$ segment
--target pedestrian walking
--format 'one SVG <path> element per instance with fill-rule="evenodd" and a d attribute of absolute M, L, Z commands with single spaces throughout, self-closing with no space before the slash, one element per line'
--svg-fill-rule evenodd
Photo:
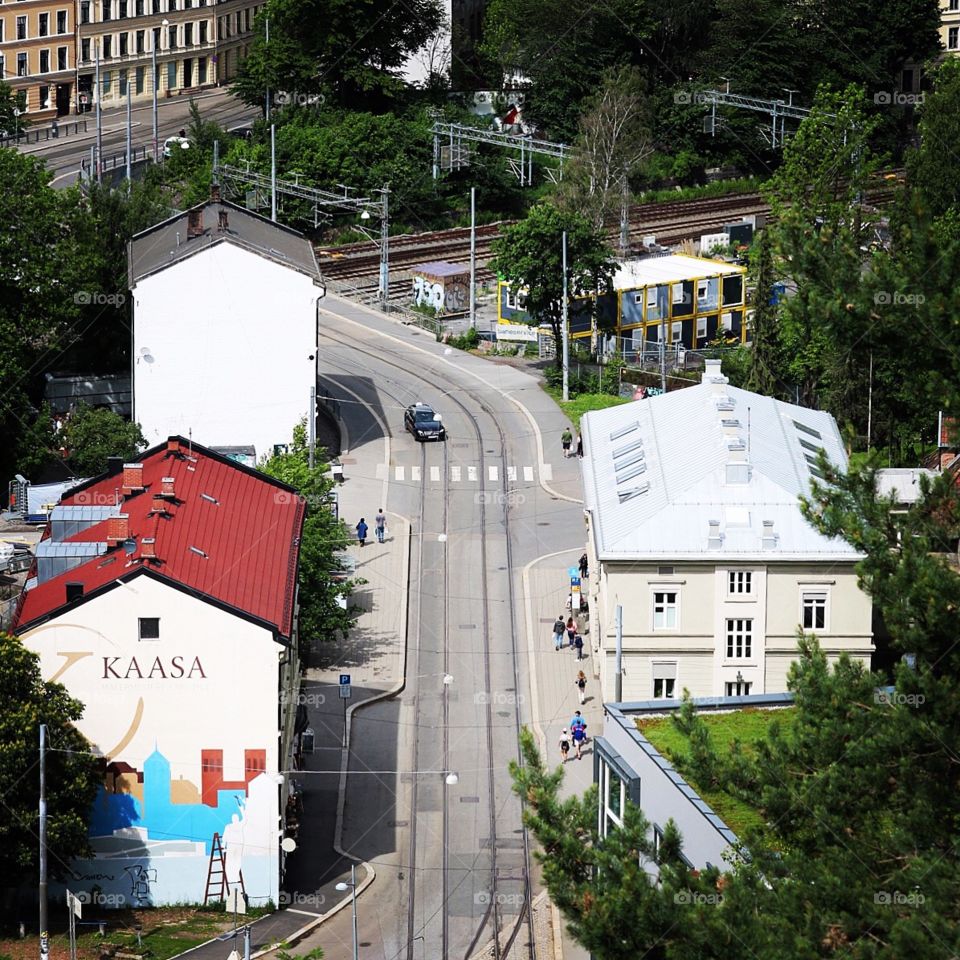
<path fill-rule="evenodd" d="M 380 508 L 375 518 L 375 531 L 378 542 L 382 544 L 384 543 L 386 529 L 385 524 L 385 515 L 382 508 Z"/>
<path fill-rule="evenodd" d="M 583 726 L 579 726 L 572 729 L 572 734 L 573 742 L 576 750 L 577 760 L 581 759 L 581 749 L 586 737 L 585 733 L 586 725 L 584 724 Z"/>
<path fill-rule="evenodd" d="M 584 552 L 579 559 L 579 568 L 581 580 L 588 578 L 588 556 L 586 552 Z"/>
<path fill-rule="evenodd" d="M 555 650 L 560 650 L 563 645 L 563 640 L 565 629 L 565 624 L 562 615 L 559 615 L 553 627 L 553 633 L 555 645 Z"/>
<path fill-rule="evenodd" d="M 586 678 L 585 674 L 581 669 L 578 673 L 575 685 L 577 687 L 579 696 L 579 701 L 582 706 L 585 702 L 585 696 Z"/>
<path fill-rule="evenodd" d="M 356 527 L 357 535 L 360 547 L 364 547 L 368 531 L 368 526 L 362 517 Z"/>
<path fill-rule="evenodd" d="M 583 444 L 582 435 L 578 432 L 577 436 L 576 447 L 577 457 L 582 459 L 583 455 Z"/>
<path fill-rule="evenodd" d="M 567 621 L 566 626 L 566 630 L 570 646 L 572 648 L 574 643 L 574 639 L 577 632 L 577 626 L 576 622 L 572 616 L 570 616 Z"/>
<path fill-rule="evenodd" d="M 573 437 L 572 433 L 569 428 L 565 428 L 561 436 L 561 440 L 564 458 L 569 458 Z"/>
<path fill-rule="evenodd" d="M 570 737 L 567 729 L 564 729 L 559 740 L 559 745 L 563 764 L 567 762 L 570 746 Z"/>
<path fill-rule="evenodd" d="M 583 648 L 584 644 L 582 636 L 578 633 L 574 636 L 574 646 L 576 650 L 578 662 L 583 660 Z"/>
<path fill-rule="evenodd" d="M 577 710 L 569 725 L 571 731 L 578 727 L 586 728 L 586 722 L 582 716 L 581 711 Z"/>

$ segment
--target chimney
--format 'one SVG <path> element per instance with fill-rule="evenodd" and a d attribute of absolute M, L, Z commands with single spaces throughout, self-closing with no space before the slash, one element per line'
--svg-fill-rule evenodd
<path fill-rule="evenodd" d="M 228 211 L 221 208 L 218 212 L 218 232 L 228 232 Z"/>
<path fill-rule="evenodd" d="M 720 520 L 710 520 L 708 523 L 708 549 L 719 549 L 722 544 L 722 536 L 720 532 Z"/>
<path fill-rule="evenodd" d="M 129 496 L 130 494 L 144 490 L 143 481 L 143 463 L 123 463 L 122 492 L 124 496 Z"/>
<path fill-rule="evenodd" d="M 761 523 L 763 527 L 761 545 L 764 550 L 776 548 L 779 538 L 778 534 L 774 532 L 774 521 L 770 520 L 765 520 Z"/>
<path fill-rule="evenodd" d="M 154 493 L 152 500 L 152 504 L 150 514 L 157 514 L 168 515 L 167 504 L 167 500 L 162 493 Z"/>
<path fill-rule="evenodd" d="M 221 199 L 220 186 L 217 182 L 212 182 L 210 188 L 210 201 L 219 203 Z"/>
<path fill-rule="evenodd" d="M 120 473 L 124 465 L 124 458 L 122 457 L 112 456 L 107 458 L 107 476 L 114 476 Z"/>
<path fill-rule="evenodd" d="M 161 481 L 161 489 L 159 495 L 162 498 L 170 500 L 175 499 L 175 477 L 163 477 Z"/>
<path fill-rule="evenodd" d="M 203 210 L 202 209 L 191 209 L 188 213 L 188 219 L 187 238 L 189 240 L 203 235 Z"/>
<path fill-rule="evenodd" d="M 730 382 L 722 373 L 721 366 L 721 360 L 717 359 L 707 359 L 705 362 L 705 367 L 702 377 L 702 383 L 708 383 L 712 385 L 712 393 L 718 396 L 726 396 L 725 386 Z"/>
<path fill-rule="evenodd" d="M 108 522 L 106 540 L 109 546 L 114 546 L 128 539 L 130 535 L 129 528 L 129 514 L 119 514 L 108 518 Z"/>
<path fill-rule="evenodd" d="M 140 554 L 142 559 L 157 559 L 155 543 L 155 538 L 144 538 L 141 542 L 141 549 Z"/>

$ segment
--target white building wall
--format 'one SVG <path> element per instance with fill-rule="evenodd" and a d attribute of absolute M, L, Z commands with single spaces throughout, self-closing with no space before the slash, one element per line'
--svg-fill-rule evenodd
<path fill-rule="evenodd" d="M 134 414 L 151 446 L 177 433 L 208 446 L 254 444 L 258 457 L 272 453 L 273 444 L 289 442 L 294 424 L 307 413 L 315 366 L 308 358 L 316 352 L 316 304 L 320 290 L 308 276 L 224 241 L 138 282 L 132 291 L 134 334 L 132 371 Z"/>
<path fill-rule="evenodd" d="M 86 706 L 78 727 L 97 751 L 144 774 L 142 785 L 129 779 L 124 787 L 138 802 L 125 805 L 127 813 L 139 812 L 126 829 L 118 828 L 103 796 L 98 797 L 102 818 L 95 816 L 90 838 L 98 857 L 74 864 L 73 891 L 93 889 L 126 898 L 124 905 L 202 902 L 213 830 L 225 840 L 229 875 L 242 868 L 247 893 L 253 903 L 278 902 L 279 794 L 275 776 L 278 771 L 279 673 L 283 650 L 267 630 L 143 575 L 23 635 L 24 644 L 40 655 L 43 678 L 60 682 Z M 223 793 L 217 806 L 200 804 L 203 750 L 223 750 L 223 780 L 244 782 L 244 750 L 265 750 L 266 772 L 250 782 L 245 798 Z M 159 617 L 159 640 L 138 640 L 140 617 Z M 162 783 L 164 761 L 169 764 L 169 787 Z"/>
<path fill-rule="evenodd" d="M 801 622 L 801 598 L 805 590 L 828 592 L 826 629 L 813 631 L 832 662 L 845 651 L 869 667 L 873 651 L 870 597 L 859 589 L 853 563 L 817 562 L 745 563 L 717 557 L 715 563 L 681 564 L 657 563 L 597 563 L 593 554 L 592 538 L 588 538 L 591 569 L 591 640 L 598 655 L 603 702 L 616 701 L 615 637 L 615 609 L 618 602 L 623 608 L 623 664 L 621 701 L 646 701 L 653 697 L 653 663 L 676 662 L 676 697 L 686 688 L 695 697 L 722 696 L 739 673 L 753 695 L 786 692 L 787 670 L 796 657 L 797 632 Z M 752 650 L 750 658 L 729 659 L 726 655 L 726 620 L 752 619 Z M 676 630 L 653 630 L 653 591 L 674 590 L 680 595 Z M 749 596 L 730 595 L 727 576 L 731 570 L 751 571 L 753 588 Z"/>

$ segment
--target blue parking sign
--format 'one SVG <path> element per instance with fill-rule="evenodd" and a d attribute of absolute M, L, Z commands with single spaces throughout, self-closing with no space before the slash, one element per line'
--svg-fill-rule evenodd
<path fill-rule="evenodd" d="M 346 686 L 350 685 L 351 681 L 351 675 L 347 674 L 341 674 L 339 679 L 340 685 Z"/>

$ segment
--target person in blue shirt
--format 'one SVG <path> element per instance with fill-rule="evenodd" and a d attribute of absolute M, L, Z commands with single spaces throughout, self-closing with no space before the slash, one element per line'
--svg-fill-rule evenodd
<path fill-rule="evenodd" d="M 360 547 L 364 546 L 368 531 L 368 527 L 364 518 L 361 518 L 356 527 L 357 534 Z"/>

